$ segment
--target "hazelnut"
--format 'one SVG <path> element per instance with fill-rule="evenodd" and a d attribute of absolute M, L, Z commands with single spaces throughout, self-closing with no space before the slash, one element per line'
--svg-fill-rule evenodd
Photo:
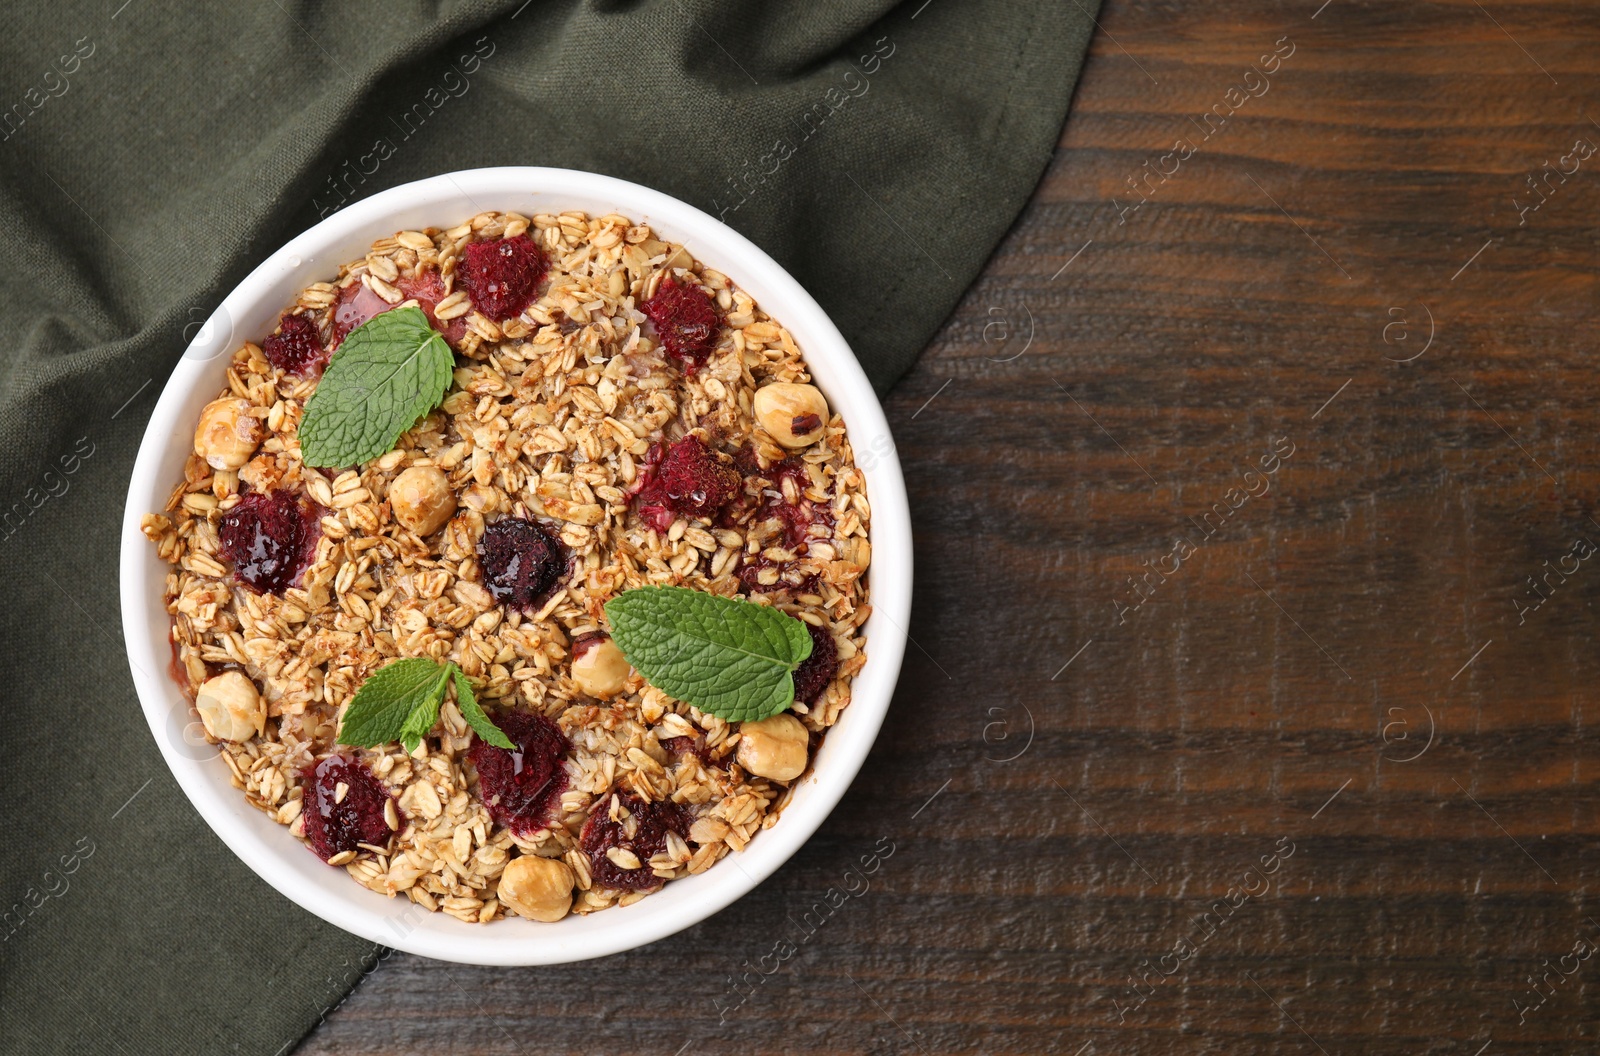
<path fill-rule="evenodd" d="M 571 672 L 574 681 L 582 692 L 595 698 L 606 699 L 613 697 L 622 691 L 631 668 L 621 649 L 609 637 L 598 635 L 575 642 Z"/>
<path fill-rule="evenodd" d="M 789 449 L 804 448 L 820 438 L 829 419 L 828 404 L 819 390 L 812 385 L 792 383 L 770 383 L 757 390 L 753 402 L 754 413 L 762 426 L 778 444 Z"/>
<path fill-rule="evenodd" d="M 446 475 L 442 470 L 431 466 L 413 466 L 400 473 L 389 486 L 388 495 L 393 515 L 402 526 L 419 536 L 430 535 L 444 525 L 457 509 L 457 502 Z"/>
<path fill-rule="evenodd" d="M 195 704 L 207 733 L 220 740 L 243 741 L 262 733 L 266 716 L 266 708 L 253 682 L 241 672 L 232 670 L 208 679 L 200 687 Z"/>
<path fill-rule="evenodd" d="M 524 855 L 509 862 L 501 875 L 498 886 L 498 899 L 518 914 L 529 919 L 553 923 L 563 918 L 571 908 L 576 875 L 563 860 Z"/>
<path fill-rule="evenodd" d="M 246 466 L 262 438 L 261 422 L 253 415 L 251 402 L 241 398 L 224 397 L 207 404 L 200 414 L 194 438 L 194 451 L 215 470 L 236 470 Z"/>
<path fill-rule="evenodd" d="M 749 773 L 775 781 L 788 782 L 797 777 L 805 770 L 808 761 L 809 733 L 793 714 L 782 713 L 763 720 L 741 723 L 736 760 Z"/>

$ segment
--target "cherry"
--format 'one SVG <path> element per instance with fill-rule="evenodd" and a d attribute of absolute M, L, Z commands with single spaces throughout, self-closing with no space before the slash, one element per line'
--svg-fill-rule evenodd
<path fill-rule="evenodd" d="M 833 680 L 838 670 L 838 656 L 836 643 L 830 632 L 807 622 L 806 626 L 812 640 L 812 651 L 794 672 L 795 700 L 808 705 L 815 703 Z"/>
<path fill-rule="evenodd" d="M 475 737 L 468 756 L 478 771 L 480 796 L 495 821 L 522 837 L 548 827 L 551 814 L 568 782 L 561 760 L 571 751 L 570 741 L 552 721 L 536 713 L 500 712 L 493 720 L 516 747 L 512 750 L 501 749 Z"/>
<path fill-rule="evenodd" d="M 320 532 L 315 507 L 300 501 L 287 490 L 269 492 L 252 492 L 242 495 L 239 502 L 222 516 L 219 534 L 221 556 L 233 565 L 235 577 L 258 593 L 282 594 L 296 584 L 313 557 Z"/>
<path fill-rule="evenodd" d="M 380 779 L 363 762 L 346 756 L 332 755 L 302 770 L 304 831 L 313 851 L 326 862 L 342 852 L 362 850 L 358 845 L 387 846 L 392 835 L 385 816 L 385 807 L 394 797 Z M 341 799 L 337 788 L 342 784 L 347 788 Z M 404 817 L 396 803 L 397 816 L 403 821 Z"/>
<path fill-rule="evenodd" d="M 619 823 L 610 820 L 610 795 L 597 799 L 593 812 L 582 830 L 581 845 L 589 860 L 591 877 L 596 884 L 604 887 L 640 890 L 658 887 L 664 883 L 648 866 L 649 859 L 666 848 L 666 833 L 671 831 L 686 839 L 691 822 L 686 810 L 672 801 L 647 802 L 631 793 L 617 793 L 621 805 L 631 816 L 628 822 Z M 605 851 L 619 846 L 632 851 L 642 865 L 637 869 L 623 869 L 610 860 Z M 633 836 L 627 835 L 630 823 L 633 827 Z"/>
<path fill-rule="evenodd" d="M 526 610 L 534 609 L 552 594 L 567 571 L 569 560 L 564 547 L 550 531 L 538 522 L 526 518 L 506 517 L 487 526 L 479 543 L 478 550 L 488 589 L 499 603 Z"/>

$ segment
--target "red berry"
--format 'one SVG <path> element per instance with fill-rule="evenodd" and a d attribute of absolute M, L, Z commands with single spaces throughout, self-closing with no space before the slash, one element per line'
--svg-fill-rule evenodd
<path fill-rule="evenodd" d="M 697 287 L 678 284 L 670 275 L 661 280 L 655 296 L 640 305 L 640 309 L 653 324 L 667 352 L 682 360 L 685 370 L 692 371 L 704 365 L 716 343 L 717 334 L 722 324 L 721 313 L 714 301 Z"/>
<path fill-rule="evenodd" d="M 312 850 L 325 861 L 345 851 L 361 851 L 359 844 L 387 847 L 392 834 L 385 817 L 385 808 L 393 797 L 386 786 L 364 763 L 350 757 L 334 755 L 302 770 L 304 832 Z M 347 787 L 342 799 L 338 793 L 340 783 Z M 405 819 L 396 803 L 397 818 Z"/>
<path fill-rule="evenodd" d="M 565 548 L 551 532 L 538 522 L 523 518 L 507 517 L 490 524 L 483 533 L 478 549 L 487 587 L 500 604 L 531 611 L 545 601 L 559 585 L 567 570 L 569 561 Z"/>
<path fill-rule="evenodd" d="M 298 312 L 284 314 L 280 319 L 279 332 L 267 337 L 260 346 L 271 365 L 289 374 L 305 375 L 319 371 L 326 361 L 326 356 L 317 324 L 309 317 Z"/>
<path fill-rule="evenodd" d="M 571 750 L 570 741 L 552 721 L 539 714 L 520 712 L 500 712 L 493 721 L 516 746 L 514 750 L 501 749 L 475 738 L 468 755 L 478 773 L 480 797 L 495 821 L 522 837 L 548 827 L 554 808 L 569 782 L 561 761 Z"/>
<path fill-rule="evenodd" d="M 647 471 L 647 478 L 637 495 L 639 513 L 646 523 L 664 532 L 680 514 L 689 518 L 711 519 L 739 493 L 743 481 L 735 468 L 724 462 L 696 436 L 688 435 L 671 445 L 657 464 Z"/>
<path fill-rule="evenodd" d="M 401 276 L 394 284 L 404 298 L 416 300 L 435 330 L 439 331 L 453 347 L 457 347 L 466 333 L 465 316 L 445 321 L 438 320 L 434 314 L 435 307 L 446 295 L 440 273 L 430 268 L 414 276 Z M 372 318 L 395 307 L 381 298 L 364 284 L 358 281 L 342 288 L 334 308 L 332 349 L 336 350 L 350 332 Z"/>
<path fill-rule="evenodd" d="M 237 504 L 222 516 L 219 534 L 221 556 L 232 564 L 236 578 L 258 592 L 282 595 L 285 590 L 295 585 L 313 558 L 320 533 L 316 507 L 301 502 L 288 491 L 251 492 L 242 496 Z"/>
<path fill-rule="evenodd" d="M 591 876 L 595 884 L 610 888 L 643 890 L 660 887 L 663 883 L 648 866 L 649 859 L 666 848 L 666 833 L 671 831 L 686 839 L 692 821 L 684 808 L 670 801 L 646 802 L 633 794 L 618 793 L 619 802 L 631 817 L 620 823 L 610 819 L 610 795 L 599 799 L 581 833 L 581 845 L 589 860 Z M 637 869 L 623 869 L 610 860 L 605 851 L 619 846 L 632 851 L 642 865 Z"/>
<path fill-rule="evenodd" d="M 463 250 L 456 272 L 458 280 L 471 297 L 476 308 L 489 318 L 499 321 L 516 317 L 533 299 L 535 290 L 546 274 L 548 263 L 542 251 L 526 234 L 497 240 L 469 243 Z"/>
<path fill-rule="evenodd" d="M 830 632 L 807 622 L 806 626 L 812 640 L 812 651 L 794 672 L 795 700 L 808 705 L 816 702 L 834 678 L 838 669 L 837 646 Z"/>

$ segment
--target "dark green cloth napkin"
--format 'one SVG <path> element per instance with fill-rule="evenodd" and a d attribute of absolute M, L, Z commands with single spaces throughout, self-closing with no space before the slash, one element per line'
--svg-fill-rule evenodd
<path fill-rule="evenodd" d="M 663 1 L 646 3 L 473 0 L 456 4 L 350 2 L 175 5 L 159 0 L 68 2 L 13 9 L 0 44 L 0 581 L 4 582 L 0 797 L 10 833 L 0 865 L 0 1047 L 5 1053 L 278 1053 L 289 1049 L 359 977 L 378 949 L 318 921 L 266 887 L 213 836 L 168 776 L 133 694 L 121 641 L 116 568 L 127 475 L 148 414 L 184 344 L 226 292 L 276 246 L 340 207 L 383 188 L 449 170 L 503 164 L 565 165 L 643 182 L 721 216 L 777 257 L 831 312 L 881 391 L 904 371 L 944 319 L 1027 198 L 1056 143 L 1091 27 L 1096 0 Z"/>

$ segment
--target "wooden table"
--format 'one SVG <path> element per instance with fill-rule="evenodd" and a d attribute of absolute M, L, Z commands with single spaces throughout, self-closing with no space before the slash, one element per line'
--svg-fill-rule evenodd
<path fill-rule="evenodd" d="M 733 907 L 675 938 L 605 961 L 531 970 L 474 969 L 393 954 L 302 1047 L 300 1053 L 585 1052 L 689 1053 L 1442 1054 L 1593 1052 L 1600 927 L 1595 710 L 1600 470 L 1600 405 L 1591 369 L 1600 175 L 1596 48 L 1600 9 L 1579 0 L 1412 3 L 1243 0 L 1220 6 L 1110 0 L 1056 158 L 1023 218 L 889 406 L 917 523 L 915 642 L 888 722 L 865 771 L 827 825 L 780 873 Z M 795 919 L 831 887 L 858 889 L 808 935 Z M 893 850 L 871 878 L 850 878 L 847 866 L 876 846 Z M 761 959 L 786 937 L 799 949 L 767 976 Z"/>

